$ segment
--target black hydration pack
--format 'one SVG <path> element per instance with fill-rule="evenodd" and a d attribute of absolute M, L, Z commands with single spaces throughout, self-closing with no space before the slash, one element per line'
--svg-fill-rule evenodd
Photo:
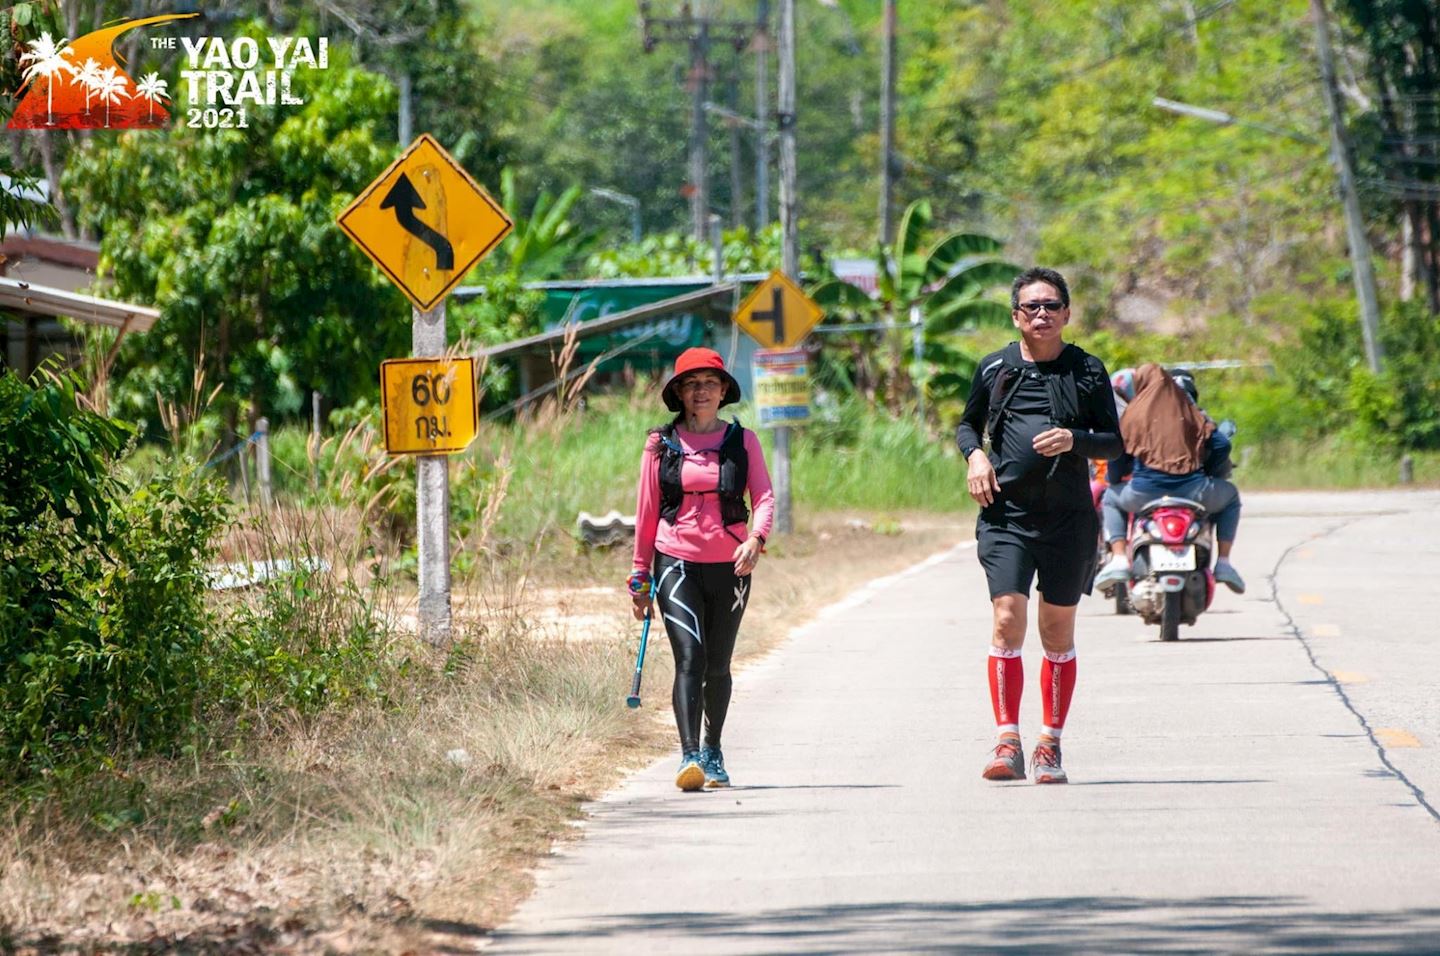
<path fill-rule="evenodd" d="M 1085 368 L 1084 351 L 1068 343 L 1054 362 L 1059 364 L 1058 371 L 1048 374 L 1040 373 L 1049 400 L 1051 421 L 1057 426 L 1069 428 L 1085 427 L 1081 419 L 1081 406 L 1077 381 Z M 1018 343 L 1012 342 L 1002 351 L 1001 365 L 991 382 L 986 425 L 986 432 L 992 441 L 1026 370 Z"/>
<path fill-rule="evenodd" d="M 718 493 L 723 521 L 726 526 L 747 523 L 750 513 L 744 501 L 748 472 L 748 456 L 744 444 L 744 430 L 737 421 L 732 421 L 727 427 L 719 448 L 720 472 L 719 485 L 713 492 L 707 491 L 700 493 Z M 671 423 L 659 428 L 660 452 L 659 480 L 661 497 L 660 517 L 673 524 L 677 515 L 684 493 L 681 482 L 681 471 L 684 455 L 679 442 L 675 435 L 676 425 Z"/>

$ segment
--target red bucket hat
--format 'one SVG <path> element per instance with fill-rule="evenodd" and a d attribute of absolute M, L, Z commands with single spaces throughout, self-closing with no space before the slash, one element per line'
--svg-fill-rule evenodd
<path fill-rule="evenodd" d="M 719 404 L 723 406 L 741 400 L 741 391 L 738 383 L 732 375 L 725 370 L 723 360 L 719 354 L 712 349 L 701 347 L 691 347 L 677 357 L 673 372 L 662 388 L 662 397 L 668 409 L 677 413 L 683 409 L 683 404 L 675 387 L 679 379 L 687 373 L 702 370 L 714 371 L 726 384 L 724 394 Z"/>

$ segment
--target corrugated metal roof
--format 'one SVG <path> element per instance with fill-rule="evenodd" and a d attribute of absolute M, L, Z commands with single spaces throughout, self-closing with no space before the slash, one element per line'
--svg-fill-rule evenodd
<path fill-rule="evenodd" d="M 68 316 L 80 321 L 138 332 L 148 331 L 161 314 L 158 309 L 112 300 L 107 300 L 13 279 L 0 277 L 0 306 L 28 313 L 55 316 Z"/>

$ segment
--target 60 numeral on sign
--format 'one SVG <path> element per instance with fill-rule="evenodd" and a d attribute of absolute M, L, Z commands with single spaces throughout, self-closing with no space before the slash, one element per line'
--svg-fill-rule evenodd
<path fill-rule="evenodd" d="M 453 391 L 448 381 L 449 375 L 434 374 L 430 375 L 420 374 L 413 376 L 411 383 L 411 397 L 417 406 L 423 408 L 429 404 L 444 405 L 450 401 Z M 450 436 L 448 415 L 421 415 L 415 418 L 416 438 L 431 441 Z"/>

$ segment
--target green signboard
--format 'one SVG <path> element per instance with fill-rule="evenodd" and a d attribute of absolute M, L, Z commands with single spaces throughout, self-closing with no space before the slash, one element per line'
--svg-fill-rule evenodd
<path fill-rule="evenodd" d="M 640 369 L 659 368 L 670 364 L 686 348 L 703 344 L 706 330 L 703 316 L 696 311 L 675 313 L 644 321 L 607 333 L 580 339 L 576 361 L 587 363 L 598 356 L 613 352 L 617 354 L 599 365 L 599 372 L 615 371 L 627 364 Z M 622 280 L 615 283 L 545 284 L 543 310 L 545 328 L 559 328 L 563 323 L 586 322 L 704 289 L 709 282 L 679 283 L 650 283 L 634 280 Z"/>

